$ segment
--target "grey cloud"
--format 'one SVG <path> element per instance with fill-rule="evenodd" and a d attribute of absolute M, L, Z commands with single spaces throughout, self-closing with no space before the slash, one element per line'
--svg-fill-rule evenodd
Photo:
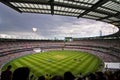
<path fill-rule="evenodd" d="M 98 34 L 98 33 L 100 29 L 104 29 L 105 30 L 107 26 L 107 30 L 110 25 L 98 21 L 92 20 L 81 18 L 78 19 L 73 17 L 61 16 L 54 15 L 40 14 L 23 13 L 22 14 L 17 12 L 10 8 L 6 6 L 1 3 L 0 4 L 0 32 L 16 32 L 14 33 L 21 32 L 22 33 L 26 32 L 30 33 L 32 32 L 32 28 L 35 27 L 39 30 L 36 33 L 41 36 L 49 38 L 60 37 L 70 36 L 72 32 L 72 36 L 77 37 L 89 36 Z M 109 34 L 109 29 L 108 32 Z M 97 25 L 97 29 L 96 27 Z"/>

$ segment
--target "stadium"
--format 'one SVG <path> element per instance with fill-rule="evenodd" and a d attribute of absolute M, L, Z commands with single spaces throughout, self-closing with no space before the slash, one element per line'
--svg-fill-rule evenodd
<path fill-rule="evenodd" d="M 12 67 L 12 73 L 16 69 L 20 67 L 26 67 L 30 68 L 30 75 L 34 75 L 34 79 L 29 79 L 32 80 L 37 80 L 39 76 L 43 75 L 48 77 L 47 78 L 46 80 L 51 80 L 51 76 L 52 77 L 56 75 L 59 75 L 63 77 L 65 72 L 70 71 L 76 78 L 81 72 L 82 76 L 87 76 L 93 73 L 99 72 L 103 72 L 103 73 L 107 71 L 111 72 L 111 74 L 116 75 L 113 73 L 117 72 L 118 76 L 115 76 L 116 79 L 111 78 L 111 80 L 119 80 L 120 78 L 120 71 L 119 73 L 120 67 L 120 30 L 119 32 L 120 26 L 120 1 L 118 0 L 0 0 L 1 4 L 8 7 L 10 9 L 14 10 L 13 13 L 17 12 L 16 14 L 22 13 L 20 14 L 22 16 L 25 12 L 25 15 L 32 14 L 42 15 L 45 16 L 52 15 L 52 17 L 56 16 L 56 15 L 60 17 L 74 17 L 79 19 L 77 20 L 88 19 L 93 20 L 97 22 L 97 21 L 114 26 L 113 29 L 112 33 L 105 35 L 104 36 L 102 30 L 98 30 L 98 35 L 96 36 L 82 37 L 73 37 L 77 35 L 73 33 L 75 31 L 71 30 L 70 31 L 69 36 L 64 36 L 64 38 L 62 39 L 57 39 L 54 35 L 54 39 L 48 38 L 47 39 L 39 37 L 37 34 L 37 29 L 39 28 L 32 28 L 33 32 L 26 36 L 22 35 L 14 35 L 8 36 L 11 34 L 4 34 L 0 32 L 0 72 L 4 71 L 5 70 L 7 66 L 11 65 Z M 2 24 L 1 18 L 0 21 L 0 27 L 5 27 Z M 109 75 L 107 75 L 105 80 L 110 80 L 108 76 Z M 109 31 L 108 27 L 105 31 Z M 67 25 L 67 29 L 69 29 L 69 26 Z M 58 32 L 54 34 L 59 34 L 59 32 Z M 77 29 L 77 27 L 73 26 L 74 27 Z M 8 23 L 10 22 L 12 21 L 8 21 Z M 48 23 L 44 23 L 42 24 L 46 24 Z M 115 28 L 117 29 L 115 32 Z M 46 33 L 47 35 L 47 32 L 43 32 Z M 2 16 L 1 14 L 0 17 Z M 33 22 L 28 22 L 31 23 Z M 62 33 L 62 28 L 61 31 Z M 19 33 L 20 34 L 23 32 Z M 55 35 L 58 36 L 60 35 Z M 87 79 L 90 80 L 92 79 Z"/>

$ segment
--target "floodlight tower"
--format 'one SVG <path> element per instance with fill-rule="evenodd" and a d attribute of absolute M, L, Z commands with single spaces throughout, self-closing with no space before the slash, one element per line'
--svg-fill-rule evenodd
<path fill-rule="evenodd" d="M 33 32 L 36 32 L 37 30 L 37 28 L 32 28 Z"/>
<path fill-rule="evenodd" d="M 35 34 L 37 32 L 37 28 L 34 27 L 32 28 L 33 34 Z M 34 35 L 33 36 L 34 36 Z"/>
<path fill-rule="evenodd" d="M 99 31 L 100 37 L 102 36 L 102 30 Z"/>
<path fill-rule="evenodd" d="M 112 25 L 113 33 L 115 32 L 115 27 L 116 26 Z"/>
<path fill-rule="evenodd" d="M 74 34 L 73 36 L 74 30 L 71 30 L 70 33 L 71 37 L 70 35 L 71 38 L 70 41 L 73 41 L 73 38 Z"/>
<path fill-rule="evenodd" d="M 74 36 L 73 35 L 74 30 L 70 30 L 70 37 Z"/>

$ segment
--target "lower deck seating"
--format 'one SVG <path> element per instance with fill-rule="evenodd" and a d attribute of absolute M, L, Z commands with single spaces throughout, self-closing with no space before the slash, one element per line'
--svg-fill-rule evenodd
<path fill-rule="evenodd" d="M 120 53 L 119 41 L 113 40 L 106 40 L 102 42 L 98 40 L 94 41 L 96 40 L 91 41 L 93 40 L 81 40 L 79 41 L 66 42 L 58 41 L 59 42 L 55 41 L 11 41 L 7 42 L 9 41 L 3 42 L 1 40 L 0 45 L 1 45 L 0 48 L 0 66 L 5 63 L 11 59 L 16 58 L 23 55 L 30 54 L 34 51 L 31 51 L 35 48 L 39 48 L 43 50 L 43 51 L 56 50 L 63 50 L 63 49 L 67 50 L 65 49 L 69 50 L 67 49 L 74 50 L 78 50 L 88 52 L 97 56 L 103 60 L 105 62 L 120 62 L 120 55 L 119 51 Z M 117 45 L 117 48 L 113 46 Z"/>

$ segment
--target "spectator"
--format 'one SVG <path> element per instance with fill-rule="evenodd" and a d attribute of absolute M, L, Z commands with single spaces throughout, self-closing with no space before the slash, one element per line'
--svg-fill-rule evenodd
<path fill-rule="evenodd" d="M 12 76 L 12 71 L 10 71 L 12 67 L 13 66 L 9 65 L 6 70 L 1 73 L 1 80 L 11 80 Z"/>
<path fill-rule="evenodd" d="M 43 76 L 41 76 L 37 79 L 40 80 L 45 80 L 45 77 Z"/>
<path fill-rule="evenodd" d="M 47 73 L 45 76 L 45 80 L 49 80 L 49 75 Z"/>
<path fill-rule="evenodd" d="M 30 80 L 35 80 L 34 77 L 34 75 L 31 75 L 30 78 Z"/>
<path fill-rule="evenodd" d="M 95 74 L 91 73 L 90 73 L 88 77 L 89 77 L 89 80 L 96 80 L 96 78 Z"/>
<path fill-rule="evenodd" d="M 13 72 L 13 76 L 12 80 L 28 80 L 29 78 L 30 69 L 26 67 L 21 67 L 17 69 Z"/>
<path fill-rule="evenodd" d="M 80 77 L 76 80 L 82 80 L 82 78 Z"/>
<path fill-rule="evenodd" d="M 51 80 L 63 80 L 63 77 L 59 75 L 55 75 L 57 76 L 53 76 Z"/>
<path fill-rule="evenodd" d="M 96 72 L 96 80 L 106 80 L 106 79 L 103 73 L 101 72 Z"/>
<path fill-rule="evenodd" d="M 70 72 L 68 71 L 64 73 L 64 80 L 74 80 L 75 78 L 73 74 Z"/>

